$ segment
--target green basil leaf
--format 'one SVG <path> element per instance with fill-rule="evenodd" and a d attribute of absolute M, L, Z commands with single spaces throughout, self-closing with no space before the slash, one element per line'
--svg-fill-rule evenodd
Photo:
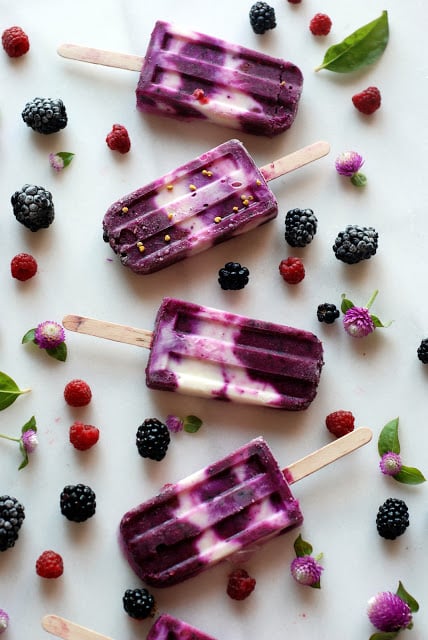
<path fill-rule="evenodd" d="M 419 609 L 419 605 L 417 601 L 407 592 L 400 580 L 396 593 L 403 601 L 407 603 L 409 607 L 412 612 L 417 612 Z"/>
<path fill-rule="evenodd" d="M 0 411 L 3 410 L 12 404 L 17 398 L 20 394 L 26 393 L 30 391 L 30 389 L 21 390 L 18 386 L 13 379 L 3 372 L 0 372 Z"/>
<path fill-rule="evenodd" d="M 188 415 L 190 416 L 186 416 L 183 420 L 183 430 L 189 433 L 195 433 L 199 430 L 202 425 L 202 420 L 196 416 L 192 415 Z"/>
<path fill-rule="evenodd" d="M 426 481 L 426 480 L 421 471 L 416 468 L 403 465 L 400 471 L 392 477 L 395 479 L 395 480 L 404 484 L 415 485 L 420 484 Z"/>
<path fill-rule="evenodd" d="M 389 28 L 387 11 L 383 11 L 380 17 L 358 29 L 347 37 L 340 43 L 330 47 L 325 54 L 323 62 L 315 70 L 327 69 L 334 72 L 343 73 L 353 71 L 367 65 L 374 63 L 381 55 L 384 51 L 388 43 L 389 37 Z"/>
<path fill-rule="evenodd" d="M 400 445 L 398 435 L 398 428 L 399 418 L 397 417 L 386 424 L 381 431 L 378 440 L 378 451 L 380 456 L 382 456 L 388 452 L 392 452 L 398 454 L 400 453 Z"/>
<path fill-rule="evenodd" d="M 22 344 L 28 343 L 29 342 L 33 342 L 35 337 L 35 329 L 33 328 L 26 332 L 22 339 Z"/>
<path fill-rule="evenodd" d="M 56 347 L 52 348 L 48 348 L 46 349 L 46 353 L 50 356 L 60 361 L 66 361 L 67 355 L 67 347 L 65 342 L 62 343 Z"/>
<path fill-rule="evenodd" d="M 294 549 L 297 557 L 301 557 L 309 555 L 312 553 L 313 549 L 312 545 L 308 542 L 303 540 L 301 536 L 301 534 L 299 534 L 294 543 Z"/>

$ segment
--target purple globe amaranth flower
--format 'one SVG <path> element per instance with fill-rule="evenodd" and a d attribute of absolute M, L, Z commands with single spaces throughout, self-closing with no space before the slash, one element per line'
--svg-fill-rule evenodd
<path fill-rule="evenodd" d="M 21 440 L 25 450 L 28 453 L 33 453 L 36 448 L 38 444 L 38 439 L 36 431 L 32 429 L 27 429 L 29 430 L 24 431 L 21 437 Z"/>
<path fill-rule="evenodd" d="M 49 156 L 49 160 L 50 164 L 55 171 L 60 172 L 64 167 L 64 161 L 59 154 L 50 153 Z"/>
<path fill-rule="evenodd" d="M 343 324 L 346 331 L 350 336 L 359 338 L 367 336 L 375 330 L 375 325 L 372 319 L 368 308 L 364 307 L 358 307 L 354 306 L 347 310 L 343 318 Z"/>
<path fill-rule="evenodd" d="M 183 428 L 183 422 L 181 418 L 177 416 L 171 414 L 167 416 L 166 421 L 166 425 L 168 428 L 172 433 L 176 433 L 180 432 Z"/>
<path fill-rule="evenodd" d="M 34 335 L 34 342 L 42 349 L 53 349 L 57 347 L 65 341 L 65 331 L 61 325 L 53 321 L 46 321 L 41 323 L 36 327 Z"/>
<path fill-rule="evenodd" d="M 400 471 L 402 467 L 402 463 L 400 455 L 391 451 L 389 451 L 382 455 L 379 465 L 381 470 L 383 474 L 391 476 L 397 475 Z"/>
<path fill-rule="evenodd" d="M 368 606 L 367 610 L 368 616 L 371 622 L 378 630 L 388 632 L 398 631 L 409 626 L 412 621 L 412 613 L 408 604 L 396 594 L 389 592 L 380 592 L 368 600 Z"/>
<path fill-rule="evenodd" d="M 3 633 L 7 628 L 9 624 L 9 617 L 8 613 L 4 610 L 0 608 L 0 633 Z"/>
<path fill-rule="evenodd" d="M 341 175 L 351 177 L 356 173 L 357 173 L 364 163 L 364 161 L 361 155 L 354 151 L 348 151 L 340 154 L 336 159 L 335 164 L 337 172 Z"/>
<path fill-rule="evenodd" d="M 303 556 L 299 556 L 293 559 L 290 569 L 291 570 L 291 574 L 296 581 L 303 585 L 312 586 L 319 582 L 323 568 L 311 555 L 305 555 Z"/>

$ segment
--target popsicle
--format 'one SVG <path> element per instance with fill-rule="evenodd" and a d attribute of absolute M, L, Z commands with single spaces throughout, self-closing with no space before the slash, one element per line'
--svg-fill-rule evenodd
<path fill-rule="evenodd" d="M 222 459 L 176 483 L 165 485 L 158 495 L 126 513 L 121 520 L 119 530 L 119 543 L 132 569 L 146 583 L 158 588 L 175 585 L 196 575 L 239 551 L 257 546 L 301 524 L 303 517 L 298 501 L 293 497 L 289 485 L 370 441 L 372 434 L 368 428 L 359 428 L 327 445 L 285 469 L 281 470 L 265 440 L 261 437 L 254 439 Z"/>
<path fill-rule="evenodd" d="M 99 64 L 139 71 L 140 75 L 136 91 L 137 108 L 142 111 L 184 120 L 202 119 L 249 133 L 272 137 L 288 129 L 295 119 L 302 90 L 303 77 L 299 68 L 292 63 L 220 39 L 179 27 L 163 21 L 157 21 L 153 30 L 145 58 L 69 44 L 60 45 L 57 52 L 64 57 Z"/>
<path fill-rule="evenodd" d="M 193 626 L 177 618 L 165 613 L 159 616 L 150 629 L 148 634 L 146 640 L 216 640 L 211 636 L 207 635 Z M 42 627 L 51 634 L 64 640 L 110 640 L 112 639 L 88 628 L 77 624 L 64 618 L 50 613 L 42 618 Z"/>
<path fill-rule="evenodd" d="M 149 348 L 150 353 L 146 369 L 146 383 L 149 388 L 205 397 L 253 404 L 295 411 L 307 408 L 315 397 L 323 364 L 323 347 L 319 339 L 308 331 L 259 320 L 172 298 L 165 297 L 158 311 L 153 332 L 68 314 L 63 320 L 63 326 L 70 330 Z"/>
<path fill-rule="evenodd" d="M 277 216 L 278 206 L 275 196 L 266 182 L 328 154 L 329 143 L 319 141 L 258 169 L 242 142 L 232 139 L 218 146 L 145 186 L 121 198 L 109 207 L 103 219 L 103 238 L 120 258 L 122 264 L 138 274 L 150 274 L 207 249 L 224 241 L 253 229 Z"/>

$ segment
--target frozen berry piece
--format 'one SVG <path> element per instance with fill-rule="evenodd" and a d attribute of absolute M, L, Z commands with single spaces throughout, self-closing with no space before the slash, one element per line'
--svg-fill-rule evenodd
<path fill-rule="evenodd" d="M 68 520 L 79 523 L 85 521 L 94 515 L 96 510 L 96 496 L 93 490 L 88 486 L 81 484 L 65 486 L 60 495 L 60 508 L 61 512 Z"/>
<path fill-rule="evenodd" d="M 130 137 L 126 128 L 122 125 L 118 124 L 114 124 L 111 131 L 106 138 L 106 142 L 108 146 L 111 150 L 117 151 L 122 154 L 125 154 L 129 152 L 131 145 Z"/>
<path fill-rule="evenodd" d="M 66 127 L 68 120 L 66 109 L 62 100 L 49 98 L 36 97 L 31 101 L 26 104 L 22 112 L 22 118 L 28 127 L 39 133 L 47 135 L 57 132 Z"/>
<path fill-rule="evenodd" d="M 15 498 L 9 495 L 2 495 L 0 498 L 0 551 L 4 551 L 14 546 L 18 538 L 19 531 L 25 518 L 25 511 L 23 505 Z"/>
<path fill-rule="evenodd" d="M 337 308 L 335 304 L 331 303 L 323 303 L 317 306 L 317 317 L 319 322 L 323 322 L 327 324 L 331 324 L 335 322 L 336 319 L 340 317 L 340 312 Z"/>
<path fill-rule="evenodd" d="M 370 115 L 380 108 L 381 104 L 381 94 L 378 88 L 374 86 L 370 86 L 364 90 L 352 96 L 352 101 L 357 110 L 366 115 Z"/>
<path fill-rule="evenodd" d="M 2 44 L 5 51 L 9 57 L 19 57 L 27 53 L 30 47 L 29 38 L 20 26 L 12 26 L 12 27 L 5 29 L 2 34 Z"/>
<path fill-rule="evenodd" d="M 290 246 L 297 247 L 304 247 L 311 243 L 317 231 L 317 219 L 312 209 L 303 209 L 295 208 L 287 212 L 285 220 L 285 239 Z"/>
<path fill-rule="evenodd" d="M 29 254 L 25 253 L 20 253 L 12 258 L 10 268 L 11 266 L 11 273 L 12 277 L 20 281 L 25 281 L 31 278 L 36 274 L 38 266 L 36 261 L 34 257 Z"/>
<path fill-rule="evenodd" d="M 73 379 L 65 386 L 64 391 L 64 399 L 70 406 L 77 407 L 87 406 L 90 402 L 92 397 L 92 392 L 90 386 L 84 381 L 80 379 Z"/>
<path fill-rule="evenodd" d="M 249 272 L 248 268 L 236 262 L 228 262 L 218 271 L 218 282 L 223 290 L 239 290 L 244 288 L 249 281 Z"/>
<path fill-rule="evenodd" d="M 36 573 L 41 577 L 49 579 L 59 578 L 63 573 L 64 568 L 63 565 L 63 560 L 61 555 L 52 550 L 45 550 L 39 557 L 36 562 Z"/>
<path fill-rule="evenodd" d="M 409 517 L 408 508 L 406 504 L 403 500 L 394 498 L 388 498 L 379 508 L 376 519 L 376 525 L 379 535 L 386 539 L 394 540 L 397 537 L 403 534 L 409 525 Z"/>
<path fill-rule="evenodd" d="M 332 26 L 332 22 L 329 16 L 325 14 L 321 13 L 317 13 L 311 20 L 309 26 L 311 33 L 316 36 L 324 36 L 329 34 Z"/>
<path fill-rule="evenodd" d="M 256 580 L 250 576 L 246 570 L 238 568 L 232 571 L 228 578 L 227 591 L 228 596 L 235 600 L 245 600 L 252 592 L 256 585 Z"/>
<path fill-rule="evenodd" d="M 148 418 L 138 427 L 136 435 L 136 445 L 139 453 L 142 457 L 151 459 L 156 461 L 160 461 L 165 457 L 170 441 L 170 434 L 167 426 L 155 418 Z"/>
<path fill-rule="evenodd" d="M 334 435 L 337 437 L 341 437 L 354 430 L 355 419 L 351 411 L 339 410 L 327 415 L 325 420 L 327 429 Z"/>
<path fill-rule="evenodd" d="M 126 613 L 132 618 L 140 620 L 153 616 L 156 607 L 154 598 L 148 590 L 144 588 L 137 588 L 135 589 L 127 589 L 124 594 L 123 599 L 123 607 Z"/>
<path fill-rule="evenodd" d="M 70 426 L 69 433 L 69 439 L 74 448 L 80 451 L 84 451 L 89 449 L 97 443 L 99 439 L 99 429 L 92 425 L 83 424 L 81 421 L 76 421 Z"/>
<path fill-rule="evenodd" d="M 275 10 L 265 2 L 256 2 L 251 8 L 249 13 L 250 23 L 255 34 L 264 34 L 268 30 L 276 27 L 276 23 Z"/>
<path fill-rule="evenodd" d="M 419 360 L 424 364 L 428 364 L 428 338 L 424 338 L 421 342 L 417 350 L 417 355 Z"/>
<path fill-rule="evenodd" d="M 297 257 L 289 257 L 286 259 L 282 260 L 279 266 L 279 270 L 280 274 L 286 283 L 290 284 L 297 284 L 303 280 L 305 276 L 305 269 L 302 261 Z"/>
<path fill-rule="evenodd" d="M 47 228 L 52 224 L 55 214 L 54 206 L 51 192 L 41 186 L 30 184 L 25 184 L 20 190 L 15 192 L 11 197 L 11 202 L 16 220 L 33 232 L 35 232 L 43 228 Z"/>

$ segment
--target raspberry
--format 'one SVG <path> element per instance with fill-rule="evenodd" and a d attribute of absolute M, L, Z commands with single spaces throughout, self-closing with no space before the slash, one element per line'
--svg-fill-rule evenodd
<path fill-rule="evenodd" d="M 337 437 L 341 437 L 354 430 L 354 425 L 355 419 L 353 415 L 350 411 L 339 410 L 327 415 L 325 420 L 326 426 L 331 433 Z"/>
<path fill-rule="evenodd" d="M 98 442 L 99 436 L 99 429 L 92 425 L 87 425 L 76 420 L 70 427 L 69 432 L 69 439 L 71 444 L 79 451 L 84 451 L 90 448 Z"/>
<path fill-rule="evenodd" d="M 313 35 L 319 36 L 323 36 L 328 35 L 331 29 L 332 22 L 329 16 L 321 13 L 316 13 L 309 23 L 309 28 Z"/>
<path fill-rule="evenodd" d="M 364 90 L 352 96 L 352 101 L 357 110 L 364 114 L 369 115 L 375 112 L 381 105 L 381 95 L 378 87 L 370 86 Z"/>
<path fill-rule="evenodd" d="M 243 569 L 235 569 L 229 576 L 228 580 L 227 591 L 228 596 L 235 600 L 245 600 L 252 592 L 256 585 L 256 581 L 254 578 L 250 577 L 247 571 Z"/>
<path fill-rule="evenodd" d="M 31 278 L 36 274 L 38 265 L 34 257 L 29 254 L 25 253 L 18 253 L 11 261 L 11 273 L 12 277 L 20 281 L 25 281 Z"/>
<path fill-rule="evenodd" d="M 41 577 L 51 579 L 60 577 L 63 573 L 63 560 L 61 556 L 57 553 L 51 550 L 47 550 L 42 553 L 39 557 L 36 562 L 36 573 Z"/>
<path fill-rule="evenodd" d="M 289 284 L 296 284 L 300 282 L 304 279 L 305 275 L 305 269 L 303 263 L 299 258 L 295 257 L 289 257 L 286 259 L 282 260 L 279 266 L 279 270 L 281 275 L 285 282 Z"/>
<path fill-rule="evenodd" d="M 122 154 L 129 152 L 131 144 L 128 132 L 126 128 L 122 125 L 118 124 L 114 124 L 110 133 L 107 135 L 106 140 L 108 147 L 112 150 L 117 151 Z"/>
<path fill-rule="evenodd" d="M 85 381 L 79 379 L 75 379 L 66 384 L 64 391 L 64 398 L 67 403 L 71 406 L 75 407 L 79 407 L 88 405 L 91 400 L 92 396 L 91 390 L 89 386 Z"/>
<path fill-rule="evenodd" d="M 2 36 L 2 44 L 5 51 L 9 57 L 19 57 L 28 52 L 30 46 L 28 37 L 21 27 L 17 26 L 13 26 L 3 31 Z"/>

